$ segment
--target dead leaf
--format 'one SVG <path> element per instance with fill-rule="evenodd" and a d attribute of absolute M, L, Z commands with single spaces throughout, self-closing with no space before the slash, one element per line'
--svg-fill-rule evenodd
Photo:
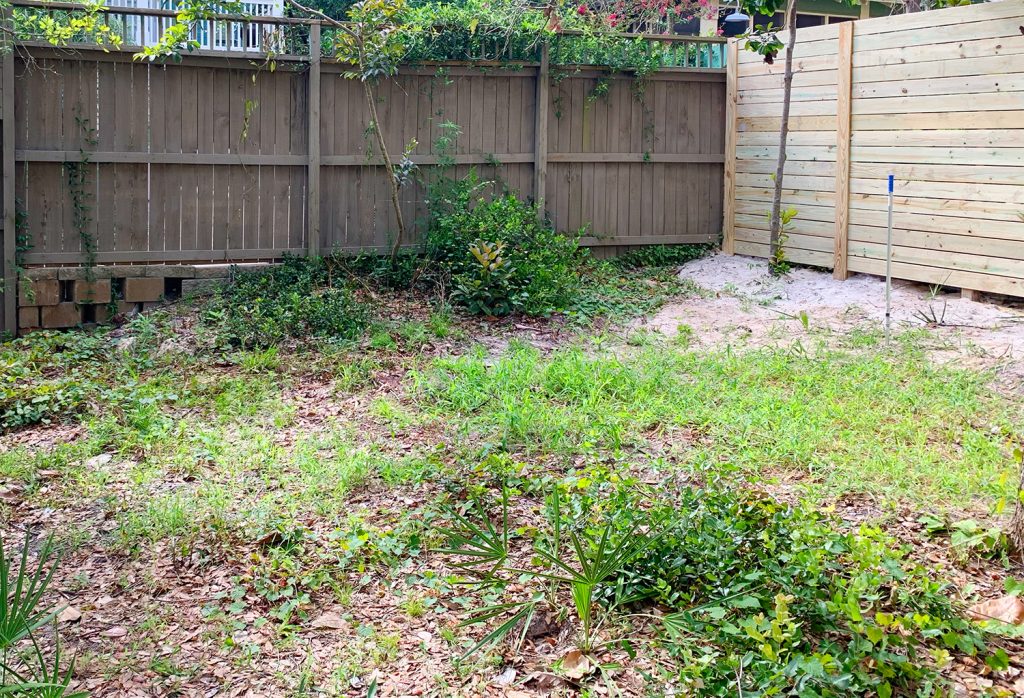
<path fill-rule="evenodd" d="M 570 651 L 563 656 L 561 666 L 564 674 L 569 678 L 577 680 L 592 672 L 593 668 L 588 657 L 579 650 L 575 649 Z"/>
<path fill-rule="evenodd" d="M 326 612 L 311 622 L 311 627 L 314 628 L 340 630 L 348 627 L 348 622 L 338 614 L 333 612 Z"/>
<path fill-rule="evenodd" d="M 116 626 L 100 633 L 100 635 L 104 637 L 115 638 L 124 637 L 128 632 L 126 628 L 120 626 Z"/>
<path fill-rule="evenodd" d="M 969 617 L 975 620 L 996 620 L 1006 623 L 1019 625 L 1024 623 L 1024 603 L 1016 596 L 1007 595 L 999 598 L 990 600 L 976 604 L 968 610 Z"/>
<path fill-rule="evenodd" d="M 57 617 L 58 622 L 65 623 L 69 623 L 78 622 L 82 617 L 82 613 L 76 607 L 68 606 L 59 613 Z"/>
<path fill-rule="evenodd" d="M 0 500 L 10 503 L 18 503 L 21 499 L 21 494 L 24 489 L 22 486 L 15 484 L 0 487 Z"/>

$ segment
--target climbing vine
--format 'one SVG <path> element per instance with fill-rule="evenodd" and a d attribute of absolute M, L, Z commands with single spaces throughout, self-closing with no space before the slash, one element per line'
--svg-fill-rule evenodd
<path fill-rule="evenodd" d="M 91 184 L 91 149 L 97 145 L 96 131 L 88 119 L 82 115 L 80 106 L 76 107 L 75 121 L 82 135 L 82 146 L 79 152 L 81 157 L 76 161 L 66 161 L 64 165 L 72 207 L 72 226 L 80 238 L 86 277 L 90 281 L 94 280 L 94 270 L 97 254 L 97 242 L 90 229 L 92 222 L 92 198 L 89 192 Z"/>

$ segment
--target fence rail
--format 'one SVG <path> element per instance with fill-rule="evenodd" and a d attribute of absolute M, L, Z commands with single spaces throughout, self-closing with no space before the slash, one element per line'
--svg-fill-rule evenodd
<path fill-rule="evenodd" d="M 895 175 L 893 274 L 898 278 L 1024 297 L 1024 34 L 1024 1 L 1003 1 L 798 30 L 783 204 L 799 211 L 784 249 L 793 261 L 834 268 L 836 277 L 845 278 L 849 272 L 884 273 L 886 253 L 886 179 Z M 767 210 L 770 206 L 781 109 L 782 60 L 770 67 L 732 42 L 728 84 L 730 118 L 727 150 L 725 249 L 758 256 L 768 256 Z"/>
<path fill-rule="evenodd" d="M 169 64 L 134 61 L 131 50 L 105 50 L 95 46 L 45 47 L 28 42 L 5 59 L 2 106 L 4 178 L 24 215 L 17 231 L 23 238 L 22 265 L 194 263 L 277 259 L 286 254 L 387 249 L 394 230 L 388 183 L 367 130 L 369 119 L 360 83 L 343 78 L 344 66 L 323 57 L 319 22 L 287 19 L 289 25 L 306 32 L 307 54 L 279 61 L 274 70 L 251 54 L 206 50 Z M 392 153 L 416 140 L 411 157 L 428 181 L 443 168 L 456 177 L 475 167 L 481 177 L 542 203 L 558 230 L 584 230 L 584 243 L 610 252 L 638 245 L 713 241 L 721 233 L 724 154 L 725 70 L 711 66 L 662 69 L 642 81 L 595 66 L 554 66 L 543 48 L 535 61 L 510 64 L 456 61 L 408 66 L 376 89 L 381 126 Z M 421 223 L 426 215 L 422 182 L 402 188 L 403 217 Z M 14 256 L 13 202 L 4 235 L 8 273 Z M 724 49 L 723 42 L 657 37 L 668 44 Z M 461 133 L 447 149 L 440 142 L 457 128 Z M 7 308 L 7 328 L 17 311 Z"/>

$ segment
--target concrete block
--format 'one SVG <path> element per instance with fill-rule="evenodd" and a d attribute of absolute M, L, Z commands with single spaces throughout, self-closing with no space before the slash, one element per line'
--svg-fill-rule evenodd
<path fill-rule="evenodd" d="M 27 269 L 22 272 L 23 277 L 33 280 L 38 280 L 51 279 L 56 280 L 58 277 L 58 268 L 35 268 Z"/>
<path fill-rule="evenodd" d="M 204 264 L 194 266 L 194 279 L 226 278 L 230 276 L 232 265 L 224 264 Z"/>
<path fill-rule="evenodd" d="M 57 274 L 56 278 L 66 281 L 73 281 L 93 279 L 106 279 L 145 276 L 146 266 L 138 265 L 98 265 L 91 267 L 63 267 L 52 270 Z"/>
<path fill-rule="evenodd" d="M 144 267 L 146 277 L 159 278 L 179 278 L 186 279 L 195 277 L 195 267 L 188 265 L 149 265 Z"/>
<path fill-rule="evenodd" d="M 108 267 L 113 278 L 129 278 L 135 276 L 145 276 L 145 269 L 151 268 L 142 264 L 118 264 L 120 265 Z"/>
<path fill-rule="evenodd" d="M 40 308 L 33 306 L 24 306 L 18 308 L 18 329 L 32 329 L 40 327 Z"/>
<path fill-rule="evenodd" d="M 28 306 L 44 306 L 55 305 L 60 302 L 60 283 L 55 279 L 41 279 L 37 280 L 23 280 L 19 283 L 18 304 Z"/>
<path fill-rule="evenodd" d="M 153 302 L 158 300 L 164 296 L 164 278 L 146 278 L 126 278 L 124 282 L 124 300 L 130 302 Z"/>
<path fill-rule="evenodd" d="M 210 295 L 228 283 L 228 277 L 220 278 L 183 279 L 181 290 L 183 296 Z"/>
<path fill-rule="evenodd" d="M 60 304 L 49 306 L 45 306 L 41 308 L 41 326 L 45 328 L 62 328 L 73 327 L 81 323 L 81 310 L 73 303 L 60 303 Z"/>
<path fill-rule="evenodd" d="M 111 283 L 110 279 L 97 279 L 93 281 L 77 280 L 73 282 L 73 300 L 77 303 L 100 304 L 109 302 L 111 298 Z"/>
<path fill-rule="evenodd" d="M 95 313 L 97 323 L 106 323 L 110 322 L 117 316 L 129 316 L 137 313 L 140 306 L 136 303 L 121 301 L 117 301 L 116 304 L 105 304 L 96 306 Z"/>

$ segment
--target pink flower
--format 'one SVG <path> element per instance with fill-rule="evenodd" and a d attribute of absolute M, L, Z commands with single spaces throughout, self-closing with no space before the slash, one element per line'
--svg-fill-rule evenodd
<path fill-rule="evenodd" d="M 588 8 L 586 4 L 582 4 L 578 7 L 577 11 L 579 15 L 583 15 L 587 14 L 588 10 Z"/>

